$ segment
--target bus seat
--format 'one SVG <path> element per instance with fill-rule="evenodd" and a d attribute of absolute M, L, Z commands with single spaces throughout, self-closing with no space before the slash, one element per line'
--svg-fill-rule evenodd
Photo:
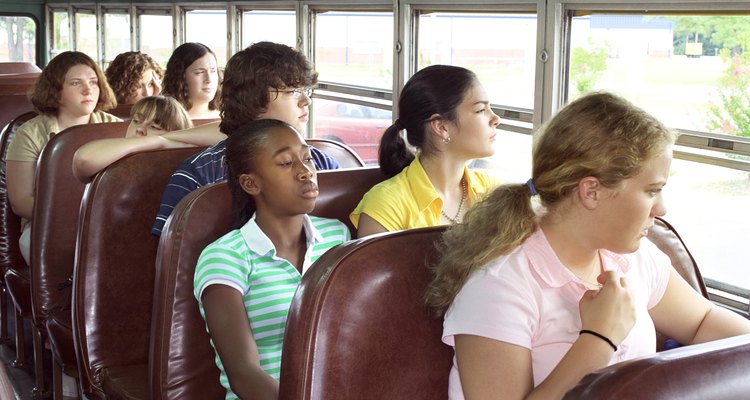
<path fill-rule="evenodd" d="M 34 343 L 41 357 L 41 346 L 48 332 L 53 356 L 53 378 L 59 378 L 60 366 L 64 367 L 67 375 L 78 376 L 71 327 L 71 291 L 69 283 L 73 270 L 79 212 L 84 186 L 72 173 L 72 157 L 80 146 L 92 140 L 104 138 L 124 137 L 128 123 L 117 122 L 73 126 L 53 136 L 42 151 L 37 165 L 30 254 L 32 307 Z M 48 329 L 47 322 L 54 314 L 65 324 L 59 329 Z M 53 379 L 56 392 L 61 389 L 59 379 Z M 41 372 L 42 363 L 40 358 L 35 368 Z M 84 387 L 89 383 L 82 380 Z M 36 374 L 38 379 L 44 375 Z"/>
<path fill-rule="evenodd" d="M 115 108 L 108 111 L 107 112 L 124 120 L 130 120 L 130 113 L 132 108 L 132 104 L 118 104 Z"/>
<path fill-rule="evenodd" d="M 654 226 L 649 230 L 648 239 L 655 244 L 661 250 L 669 256 L 673 266 L 688 283 L 688 284 L 708 299 L 708 293 L 705 284 L 696 262 L 680 236 L 672 225 L 662 218 L 656 217 L 654 222 Z"/>
<path fill-rule="evenodd" d="M 649 231 L 647 238 L 652 242 L 663 252 L 669 256 L 673 266 L 677 271 L 688 283 L 692 287 L 704 297 L 708 299 L 708 293 L 701 274 L 695 261 L 682 239 L 673 226 L 662 218 L 656 216 L 653 227 Z M 668 338 L 657 331 L 657 352 L 666 348 Z"/>
<path fill-rule="evenodd" d="M 307 143 L 337 160 L 342 168 L 351 168 L 364 167 L 365 163 L 359 155 L 352 149 L 344 143 L 326 139 L 312 138 L 314 139 L 306 139 Z"/>
<path fill-rule="evenodd" d="M 0 74 L 11 74 L 34 73 L 40 73 L 41 69 L 36 65 L 32 63 L 26 62 L 2 62 L 0 65 Z"/>
<path fill-rule="evenodd" d="M 34 110 L 28 95 L 32 90 L 39 73 L 32 74 L 25 74 L 10 76 L 0 76 L 0 130 L 4 127 L 12 120 L 16 117 L 22 114 Z"/>
<path fill-rule="evenodd" d="M 338 219 L 347 225 L 353 237 L 357 236 L 356 231 L 350 220 L 349 215 L 359 203 L 366 192 L 374 186 L 387 178 L 378 167 L 365 167 L 355 169 L 327 170 L 318 172 L 319 195 L 312 215 Z"/>
<path fill-rule="evenodd" d="M 292 304 L 285 333 L 281 367 L 279 400 L 342 399 L 447 399 L 449 374 L 452 364 L 453 350 L 441 342 L 443 324 L 441 318 L 430 318 L 424 305 L 424 298 L 428 277 L 428 266 L 436 261 L 435 245 L 446 228 L 441 226 L 402 231 L 369 237 L 340 245 L 322 256 L 303 277 Z"/>
<path fill-rule="evenodd" d="M 135 153 L 114 163 L 95 176 L 84 192 L 79 219 L 73 285 L 73 335 L 80 373 L 91 383 L 90 392 L 84 393 L 89 399 L 120 398 L 145 399 L 149 397 L 147 371 L 156 254 L 159 240 L 149 232 L 159 207 L 162 193 L 176 167 L 186 158 L 204 148 L 194 147 Z"/>
<path fill-rule="evenodd" d="M 28 73 L 6 74 L 0 74 L 0 95 L 15 94 L 23 94 L 28 95 L 32 90 L 41 72 L 30 72 Z"/>
<path fill-rule="evenodd" d="M 197 302 L 193 295 L 193 274 L 198 257 L 205 246 L 229 231 L 232 223 L 231 197 L 226 183 L 220 182 L 193 191 L 180 201 L 168 219 L 161 237 L 157 256 L 152 319 L 151 347 L 149 355 L 149 371 L 152 400 L 183 399 L 219 400 L 225 398 L 226 392 L 219 382 L 219 371 L 214 362 L 214 355 Z"/>
<path fill-rule="evenodd" d="M 25 362 L 25 336 L 23 328 L 23 319 L 31 319 L 31 300 L 29 272 L 29 268 L 21 255 L 18 242 L 21 234 L 21 218 L 13 213 L 7 193 L 6 176 L 6 158 L 9 145 L 19 127 L 37 114 L 32 111 L 16 117 L 3 129 L 0 139 L 0 278 L 0 337 L 4 342 L 8 337 L 8 327 L 7 302 L 9 295 L 14 306 L 15 326 L 16 359 L 14 365 L 18 367 L 23 366 Z M 6 279 L 11 283 L 6 285 Z M 6 278 L 6 274 L 10 275 Z"/>
<path fill-rule="evenodd" d="M 747 371 L 750 366 L 750 334 L 721 340 L 674 349 L 612 365 L 587 375 L 573 388 L 567 393 L 564 399 L 576 400 L 597 399 L 638 399 L 647 398 L 653 400 L 694 399 L 730 400 L 747 398 L 750 391 L 750 382 L 747 378 Z"/>
<path fill-rule="evenodd" d="M 202 119 L 193 119 L 192 122 L 194 126 L 198 126 L 210 123 L 216 122 L 220 122 L 222 120 L 219 118 L 206 118 Z"/>
<path fill-rule="evenodd" d="M 201 251 L 209 244 L 230 230 L 232 222 L 231 197 L 226 183 L 222 182 L 201 188 L 189 194 L 178 204 L 168 221 L 160 241 L 157 261 L 150 359 L 149 365 L 153 399 L 223 399 L 226 393 L 219 383 L 219 371 L 214 362 L 215 353 L 210 345 L 204 322 L 199 312 L 198 304 L 193 295 L 193 276 L 196 263 Z M 385 178 L 377 167 L 324 171 L 317 173 L 320 192 L 313 215 L 339 219 L 351 228 L 348 215 L 354 209 L 365 192 Z"/>

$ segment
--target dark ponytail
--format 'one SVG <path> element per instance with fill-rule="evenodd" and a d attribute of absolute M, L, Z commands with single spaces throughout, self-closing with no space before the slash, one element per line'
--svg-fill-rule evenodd
<path fill-rule="evenodd" d="M 408 144 L 415 147 L 422 153 L 428 153 L 434 151 L 432 144 L 426 137 L 427 125 L 436 113 L 440 118 L 450 121 L 456 121 L 456 109 L 460 104 L 468 90 L 477 82 L 476 75 L 469 70 L 461 67 L 446 65 L 432 65 L 421 70 L 414 74 L 405 85 L 400 95 L 398 105 L 399 117 L 397 121 L 384 132 L 379 151 L 379 159 L 381 171 L 389 177 L 397 174 L 412 162 L 415 156 L 409 149 L 399 131 L 405 129 Z"/>
<path fill-rule="evenodd" d="M 396 175 L 413 161 L 415 156 L 409 149 L 401 133 L 402 127 L 400 120 L 396 120 L 396 122 L 386 129 L 381 139 L 379 150 L 379 161 L 380 169 L 386 177 L 391 177 Z"/>

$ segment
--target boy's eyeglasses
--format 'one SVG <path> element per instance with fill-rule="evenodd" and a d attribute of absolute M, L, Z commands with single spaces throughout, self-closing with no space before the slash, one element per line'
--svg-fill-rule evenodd
<path fill-rule="evenodd" d="M 311 87 L 305 87 L 303 88 L 298 88 L 287 90 L 276 90 L 280 93 L 291 93 L 295 97 L 293 98 L 298 98 L 302 96 L 304 93 L 307 97 L 311 97 L 313 93 L 313 88 Z"/>

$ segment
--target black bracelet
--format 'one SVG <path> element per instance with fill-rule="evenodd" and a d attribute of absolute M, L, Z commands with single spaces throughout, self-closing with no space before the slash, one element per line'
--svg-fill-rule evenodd
<path fill-rule="evenodd" d="M 579 336 L 582 334 L 590 334 L 597 337 L 601 339 L 611 346 L 615 352 L 616 352 L 618 348 L 610 339 L 603 335 L 597 332 L 590 330 L 584 329 L 579 332 Z"/>

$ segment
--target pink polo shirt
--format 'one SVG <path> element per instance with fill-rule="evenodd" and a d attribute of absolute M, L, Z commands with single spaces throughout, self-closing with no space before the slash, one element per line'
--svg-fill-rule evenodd
<path fill-rule="evenodd" d="M 472 275 L 457 295 L 445 316 L 443 340 L 448 345 L 454 346 L 454 335 L 469 334 L 485 337 L 521 346 L 531 350 L 534 385 L 539 385 L 559 362 L 578 337 L 581 326 L 578 303 L 586 289 L 582 281 L 570 272 L 560 261 L 540 228 L 518 248 L 508 255 L 500 256 Z M 656 345 L 655 328 L 648 311 L 660 301 L 668 283 L 671 264 L 667 256 L 647 239 L 642 239 L 640 248 L 632 254 L 617 254 L 603 250 L 600 252 L 604 269 L 619 271 L 626 279 L 637 309 L 635 325 L 611 359 L 610 364 L 654 353 Z M 449 399 L 464 399 L 455 356 L 449 380 Z"/>

